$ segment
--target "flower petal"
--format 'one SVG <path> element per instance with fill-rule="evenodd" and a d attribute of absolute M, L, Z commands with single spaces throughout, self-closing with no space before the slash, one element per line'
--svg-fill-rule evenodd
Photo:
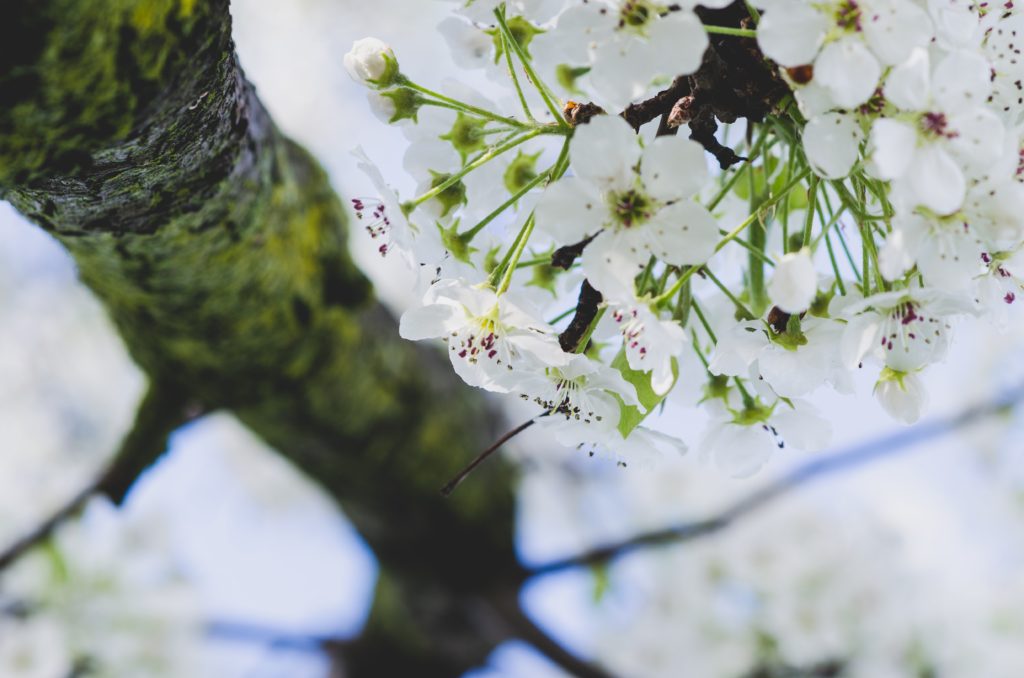
<path fill-rule="evenodd" d="M 687 198 L 696 194 L 704 185 L 708 178 L 708 170 L 703 147 L 692 140 L 676 136 L 659 136 L 644 149 L 641 162 L 641 176 L 647 193 L 658 200 L 669 201 Z"/>
<path fill-rule="evenodd" d="M 588 182 L 576 177 L 565 177 L 547 188 L 540 198 L 536 208 L 536 221 L 538 228 L 554 237 L 561 244 L 573 244 L 602 229 L 609 215 L 602 199 Z"/>
<path fill-rule="evenodd" d="M 587 124 L 576 129 L 572 142 L 570 153 L 573 170 L 580 179 L 591 183 L 602 191 L 615 190 L 625 190 L 632 187 L 635 176 L 635 168 L 641 156 L 641 149 L 635 132 L 625 120 L 618 116 L 602 115 L 595 117 Z"/>
<path fill-rule="evenodd" d="M 838 179 L 846 176 L 854 165 L 859 155 L 859 150 L 863 135 L 859 126 L 852 117 L 837 113 L 827 113 L 811 119 L 804 128 L 803 137 L 804 150 L 811 165 L 818 175 L 830 179 Z"/>

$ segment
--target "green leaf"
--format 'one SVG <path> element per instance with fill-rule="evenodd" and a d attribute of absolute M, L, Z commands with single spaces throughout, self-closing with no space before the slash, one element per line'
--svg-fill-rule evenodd
<path fill-rule="evenodd" d="M 625 438 L 651 413 L 656 406 L 664 400 L 671 388 L 662 395 L 656 394 L 651 386 L 651 377 L 650 372 L 642 372 L 630 368 L 625 353 L 625 349 L 621 349 L 612 362 L 611 367 L 617 369 L 626 381 L 635 387 L 638 399 L 643 407 L 643 411 L 632 405 L 628 405 L 616 396 L 619 401 L 620 409 L 619 432 Z M 678 377 L 678 366 L 677 361 L 672 359 L 673 385 Z"/>
<path fill-rule="evenodd" d="M 600 603 L 604 598 L 610 589 L 611 580 L 609 570 L 609 566 L 605 563 L 598 563 L 590 566 L 591 573 L 594 579 L 593 582 L 592 597 L 594 603 Z"/>

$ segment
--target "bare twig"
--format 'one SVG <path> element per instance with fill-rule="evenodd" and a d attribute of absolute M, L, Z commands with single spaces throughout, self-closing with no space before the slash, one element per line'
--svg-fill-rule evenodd
<path fill-rule="evenodd" d="M 620 115 L 637 131 L 643 125 L 669 112 L 677 101 L 690 93 L 691 89 L 690 79 L 686 76 L 677 76 L 670 86 L 648 99 L 628 106 Z"/>
<path fill-rule="evenodd" d="M 518 592 L 510 591 L 490 596 L 488 600 L 495 610 L 510 627 L 511 634 L 532 646 L 550 661 L 575 678 L 611 678 L 611 674 L 607 672 L 599 666 L 575 655 L 538 625 L 523 611 L 518 599 Z"/>
<path fill-rule="evenodd" d="M 0 571 L 5 568 L 34 546 L 49 537 L 62 522 L 76 514 L 94 494 L 105 494 L 116 503 L 121 502 L 135 479 L 165 451 L 169 435 L 183 423 L 196 415 L 198 411 L 186 412 L 187 398 L 177 387 L 153 384 L 140 404 L 132 428 L 124 438 L 117 453 L 102 473 L 44 521 L 0 552 Z"/>
<path fill-rule="evenodd" d="M 240 621 L 226 620 L 216 620 L 205 624 L 206 637 L 216 640 L 226 640 L 251 643 L 275 648 L 302 651 L 339 650 L 352 641 L 350 639 L 327 635 L 306 634 L 280 630 Z"/>
<path fill-rule="evenodd" d="M 805 463 L 734 503 L 718 514 L 705 519 L 641 534 L 623 541 L 599 547 L 579 555 L 529 568 L 530 576 L 546 575 L 577 567 L 601 564 L 642 548 L 672 544 L 688 541 L 720 531 L 784 495 L 821 478 L 885 458 L 923 442 L 931 440 L 1012 408 L 1024 398 L 1024 383 L 992 400 L 967 409 L 955 416 L 931 421 L 881 438 L 856 445 L 844 451 Z"/>
<path fill-rule="evenodd" d="M 449 496 L 464 479 L 478 466 L 507 442 L 534 424 L 535 420 L 530 419 L 505 434 L 489 447 L 482 452 L 475 458 L 455 476 L 444 485 L 440 491 L 443 496 Z"/>

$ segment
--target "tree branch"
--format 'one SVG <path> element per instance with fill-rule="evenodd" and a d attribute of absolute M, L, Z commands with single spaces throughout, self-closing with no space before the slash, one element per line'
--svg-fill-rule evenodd
<path fill-rule="evenodd" d="M 678 76 L 669 87 L 646 100 L 632 104 L 620 114 L 637 132 L 641 126 L 671 111 L 676 102 L 691 92 L 691 86 L 688 76 Z"/>
<path fill-rule="evenodd" d="M 124 438 L 117 452 L 102 473 L 44 521 L 29 532 L 0 552 L 0 571 L 7 567 L 33 547 L 48 538 L 61 523 L 76 514 L 94 494 L 104 494 L 116 503 L 122 502 L 128 490 L 140 474 L 147 468 L 166 450 L 168 437 L 179 426 L 198 414 L 198 408 L 186 409 L 188 401 L 183 392 L 173 385 L 152 384 L 138 407 L 133 426 Z"/>
<path fill-rule="evenodd" d="M 603 564 L 625 554 L 644 548 L 674 544 L 693 540 L 722 530 L 782 496 L 822 478 L 885 458 L 924 442 L 929 441 L 1015 407 L 1024 399 L 1024 384 L 1020 384 L 992 400 L 967 409 L 955 416 L 931 421 L 884 437 L 855 445 L 844 451 L 816 459 L 800 465 L 776 480 L 740 499 L 716 515 L 700 520 L 641 534 L 623 541 L 599 547 L 579 555 L 529 568 L 530 577 L 555 573 L 577 567 Z"/>

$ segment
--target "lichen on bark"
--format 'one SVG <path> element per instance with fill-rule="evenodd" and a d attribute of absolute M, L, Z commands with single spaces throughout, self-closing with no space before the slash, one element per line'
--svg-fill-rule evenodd
<path fill-rule="evenodd" d="M 435 675 L 450 675 L 482 661 L 495 639 L 476 634 L 473 609 L 519 575 L 512 544 L 513 500 L 511 473 L 502 464 L 491 464 L 448 501 L 436 489 L 490 439 L 495 417 L 439 364 L 437 355 L 400 341 L 392 317 L 372 299 L 372 289 L 346 253 L 345 213 L 317 161 L 278 131 L 240 71 L 231 40 L 227 0 L 18 0 L 0 32 L 0 100 L 14 102 L 0 109 L 0 195 L 66 246 L 75 258 L 82 279 L 105 304 L 136 362 L 153 378 L 178 385 L 208 408 L 227 408 L 333 495 L 369 542 L 404 604 L 384 606 L 373 615 L 373 648 L 390 647 L 390 652 L 362 652 L 386 672 L 388 662 L 434 667 Z"/>

